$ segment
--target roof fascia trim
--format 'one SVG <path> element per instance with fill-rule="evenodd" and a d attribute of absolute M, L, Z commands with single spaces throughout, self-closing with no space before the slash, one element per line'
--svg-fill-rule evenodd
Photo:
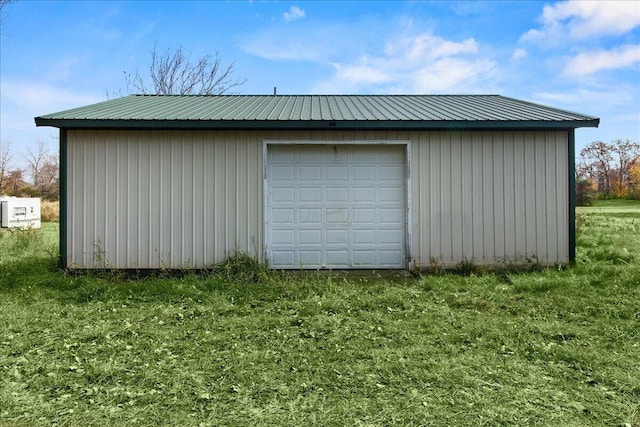
<path fill-rule="evenodd" d="M 600 119 L 565 121 L 425 121 L 390 121 L 386 120 L 374 121 L 307 120 L 287 121 L 250 120 L 244 121 L 212 120 L 118 120 L 72 119 L 52 119 L 37 117 L 35 121 L 37 126 L 47 126 L 70 129 L 164 129 L 169 130 L 192 129 L 227 130 L 277 130 L 281 129 L 292 130 L 318 129 L 367 130 L 423 130 L 446 129 L 464 130 L 477 129 L 572 129 L 584 127 L 598 127 Z"/>

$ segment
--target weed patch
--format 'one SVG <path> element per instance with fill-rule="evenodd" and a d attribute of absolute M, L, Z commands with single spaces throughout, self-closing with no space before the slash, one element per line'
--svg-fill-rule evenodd
<path fill-rule="evenodd" d="M 247 254 L 239 252 L 233 252 L 228 255 L 223 262 L 217 264 L 212 268 L 212 272 L 217 275 L 228 281 L 233 281 L 253 283 L 258 283 L 268 278 L 271 272 L 266 265 L 260 263 L 254 258 Z"/>
<path fill-rule="evenodd" d="M 44 222 L 55 222 L 59 221 L 59 201 L 51 201 L 41 200 L 41 220 Z"/>

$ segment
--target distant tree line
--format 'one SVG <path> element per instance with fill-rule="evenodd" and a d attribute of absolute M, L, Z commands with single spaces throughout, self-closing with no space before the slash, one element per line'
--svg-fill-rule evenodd
<path fill-rule="evenodd" d="M 14 155 L 11 151 L 11 144 L 2 144 L 0 151 L 0 194 L 5 195 L 23 197 L 39 197 L 45 200 L 54 201 L 59 200 L 59 160 L 58 155 L 50 152 L 44 142 L 39 142 L 35 150 L 29 149 L 24 157 L 26 168 L 14 167 Z"/>
<path fill-rule="evenodd" d="M 576 201 L 578 205 L 587 205 L 595 198 L 621 198 L 640 199 L 640 143 L 627 140 L 616 140 L 610 143 L 599 141 L 594 141 L 581 150 L 576 170 Z"/>

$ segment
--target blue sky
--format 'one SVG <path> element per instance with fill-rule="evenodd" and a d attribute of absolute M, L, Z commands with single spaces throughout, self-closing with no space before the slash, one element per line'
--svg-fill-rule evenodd
<path fill-rule="evenodd" d="M 247 82 L 235 91 L 242 94 L 271 94 L 275 85 L 279 94 L 412 94 L 500 94 L 599 117 L 600 128 L 576 130 L 577 151 L 593 140 L 640 139 L 640 1 L 483 2 L 321 1 L 276 2 L 250 1 L 191 2 L 118 1 L 20 1 L 10 4 L 3 9 L 0 33 L 0 142 L 11 145 L 16 166 L 22 166 L 21 157 L 40 140 L 56 150 L 57 128 L 35 128 L 33 117 L 104 100 L 127 92 L 123 71 L 144 73 L 148 67 L 151 51 L 156 43 L 160 50 L 182 47 L 195 58 L 218 51 L 224 65 L 235 61 L 235 76 Z"/>

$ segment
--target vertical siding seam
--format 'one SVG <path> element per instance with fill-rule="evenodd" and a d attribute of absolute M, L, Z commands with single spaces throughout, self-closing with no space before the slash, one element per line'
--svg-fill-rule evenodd
<path fill-rule="evenodd" d="M 460 255 L 464 257 L 466 244 L 465 243 L 466 239 L 465 232 L 465 217 L 466 213 L 465 204 L 465 187 L 467 183 L 465 181 L 465 166 L 468 161 L 466 158 L 465 141 L 461 133 L 456 134 L 460 149 L 460 172 L 458 178 L 460 183 L 459 206 L 460 211 L 459 216 L 459 225 L 460 235 L 458 244 L 460 245 L 459 249 Z"/>
<path fill-rule="evenodd" d="M 118 190 L 120 186 L 120 173 L 121 167 L 119 155 L 120 140 L 121 136 L 119 132 L 116 134 L 115 149 L 115 181 L 114 198 L 116 201 L 115 217 L 116 215 L 114 238 L 114 243 L 113 247 L 115 251 L 114 258 L 117 267 L 118 263 L 119 255 L 118 250 L 121 239 L 117 230 L 120 230 L 120 224 L 121 220 L 120 215 L 120 197 L 118 197 Z M 104 171 L 108 176 L 108 172 Z M 107 237 L 105 234 L 105 239 Z"/>
<path fill-rule="evenodd" d="M 237 135 L 234 138 L 234 149 L 235 179 L 235 205 L 234 203 L 236 223 L 234 229 L 235 227 L 235 250 L 238 250 L 241 239 L 242 231 L 240 228 L 239 220 L 240 208 L 239 204 L 240 200 L 240 189 L 242 185 L 242 182 L 240 178 L 241 168 L 239 163 L 240 157 L 239 153 L 238 140 Z"/>
<path fill-rule="evenodd" d="M 507 194 L 506 183 L 507 179 L 505 166 L 506 162 L 506 142 L 503 133 L 502 146 L 502 200 L 502 204 L 501 208 L 503 213 L 503 222 L 502 227 L 503 231 L 502 240 L 502 249 L 501 256 L 506 264 L 507 260 L 507 246 L 506 242 L 507 236 L 508 231 L 506 225 L 507 209 L 506 202 L 506 192 Z"/>
<path fill-rule="evenodd" d="M 523 209 L 524 223 L 525 230 L 524 231 L 524 250 L 525 258 L 528 258 L 532 255 L 528 253 L 529 243 L 528 238 L 529 234 L 528 230 L 529 226 L 529 216 L 527 208 L 527 201 L 528 197 L 530 197 L 527 186 L 527 164 L 526 160 L 527 156 L 527 150 L 529 143 L 527 139 L 526 135 L 523 131 L 523 140 L 524 144 L 523 155 L 524 168 L 523 181 L 524 203 Z M 535 157 L 531 161 L 535 168 Z"/>
<path fill-rule="evenodd" d="M 170 214 L 168 219 L 169 229 L 169 233 L 168 237 L 169 241 L 168 265 L 170 266 L 174 265 L 175 253 L 174 231 L 175 211 L 175 204 L 174 171 L 173 162 L 178 159 L 174 159 L 173 152 L 174 148 L 172 142 L 169 138 L 168 142 L 169 158 L 169 173 L 168 180 L 171 191 L 169 191 L 169 210 Z"/>
<path fill-rule="evenodd" d="M 82 260 L 83 265 L 88 265 L 90 260 L 91 267 L 94 267 L 94 260 L 89 251 L 91 245 L 96 244 L 95 240 L 95 236 L 89 236 L 92 234 L 88 228 L 89 224 L 95 230 L 98 218 L 94 215 L 91 221 L 86 222 L 82 221 L 79 228 L 82 230 L 81 234 L 82 244 L 77 244 L 78 250 L 83 250 L 79 256 Z M 91 136 L 87 130 L 87 137 L 93 137 L 92 146 L 92 151 L 88 153 L 86 147 L 83 146 L 82 161 L 83 159 L 82 170 L 82 176 L 87 176 L 87 169 L 92 164 L 93 185 L 95 185 L 98 174 L 98 170 L 95 166 L 97 153 L 95 148 L 99 145 L 96 140 L 97 136 L 94 132 Z M 82 217 L 86 217 L 88 208 L 88 185 L 82 185 L 81 205 L 82 205 Z M 95 211 L 96 199 L 92 204 Z M 79 177 L 75 177 L 76 183 Z M 105 193 L 104 197 L 108 197 Z M 89 238 L 92 238 L 90 243 Z"/>
<path fill-rule="evenodd" d="M 142 226 L 141 221 L 142 217 L 141 210 L 141 196 L 140 192 L 143 191 L 142 168 L 143 164 L 142 164 L 141 141 L 140 142 L 141 135 L 139 132 L 136 139 L 137 151 L 137 179 L 138 187 L 136 197 L 136 221 L 135 221 L 137 233 L 136 245 L 137 249 L 136 254 L 136 268 L 140 267 L 143 246 L 142 243 L 142 237 L 141 230 Z"/>
<path fill-rule="evenodd" d="M 549 198 L 550 194 L 548 182 L 550 181 L 549 173 L 549 140 L 551 137 L 551 132 L 545 132 L 544 157 L 545 159 L 544 166 L 545 186 L 543 187 L 544 191 L 545 206 L 543 219 L 546 237 L 545 242 L 546 249 L 545 250 L 546 263 L 550 263 L 553 259 L 551 258 L 550 243 L 549 243 L 553 236 L 553 233 L 550 233 L 549 212 L 550 207 Z M 557 187 L 557 182 L 550 180 L 554 183 L 554 187 Z"/>
<path fill-rule="evenodd" d="M 153 215 L 152 196 L 154 186 L 153 184 L 151 171 L 153 167 L 153 163 L 152 158 L 153 150 L 151 142 L 150 132 L 148 131 L 144 133 L 141 143 L 146 147 L 147 151 L 148 164 L 145 172 L 145 176 L 148 187 L 148 191 L 146 193 L 146 207 L 145 230 L 146 237 L 145 246 L 146 255 L 141 258 L 145 266 L 153 266 L 152 253 L 152 243 L 151 239 L 152 233 L 152 219 Z"/>
<path fill-rule="evenodd" d="M 177 228 L 179 232 L 177 239 L 179 243 L 179 248 L 178 267 L 182 268 L 186 262 L 185 245 L 185 240 L 183 237 L 185 234 L 185 194 L 186 190 L 185 185 L 186 185 L 185 156 L 186 147 L 185 146 L 185 137 L 183 132 L 178 140 L 179 145 L 178 150 L 180 154 L 180 158 L 178 164 L 178 173 L 180 181 L 181 190 L 178 195 L 179 202 L 178 206 L 179 221 L 177 221 Z"/>
<path fill-rule="evenodd" d="M 165 245 L 163 243 L 166 237 L 166 230 L 162 226 L 166 212 L 163 208 L 165 201 L 165 192 L 161 191 L 163 180 L 167 170 L 162 167 L 164 163 L 164 143 L 161 133 L 158 136 L 158 148 L 159 162 L 158 167 L 159 195 L 158 205 L 157 242 L 157 248 L 158 252 L 157 254 L 159 265 L 159 267 L 162 267 L 164 255 L 162 249 Z"/>
<path fill-rule="evenodd" d="M 202 232 L 202 256 L 205 264 L 209 264 L 210 262 L 207 250 L 207 243 L 209 231 L 208 230 L 209 215 L 211 214 L 208 210 L 208 195 L 209 191 L 208 180 L 207 155 L 207 148 L 209 144 L 209 138 L 210 132 L 204 132 L 202 136 L 202 157 L 201 161 L 202 175 L 202 203 L 203 209 Z"/>
<path fill-rule="evenodd" d="M 202 156 L 198 156 L 200 150 L 195 148 L 203 146 L 200 140 L 201 134 L 192 131 L 191 142 L 191 161 L 192 165 L 191 172 L 191 202 L 193 207 L 200 208 L 200 200 L 202 200 L 197 193 L 198 189 L 202 190 L 203 185 L 197 185 L 197 180 L 196 175 L 198 171 L 197 164 L 198 157 L 204 157 Z M 191 264 L 191 268 L 204 264 L 204 260 L 201 258 L 203 253 L 198 253 L 197 247 L 201 246 L 197 242 L 202 239 L 202 233 L 198 233 L 197 230 L 201 229 L 201 225 L 197 221 L 197 212 L 199 209 L 192 208 L 191 223 L 192 221 L 191 233 L 192 237 L 191 252 L 192 259 Z M 200 213 L 200 217 L 203 218 L 205 214 L 204 209 Z"/>

